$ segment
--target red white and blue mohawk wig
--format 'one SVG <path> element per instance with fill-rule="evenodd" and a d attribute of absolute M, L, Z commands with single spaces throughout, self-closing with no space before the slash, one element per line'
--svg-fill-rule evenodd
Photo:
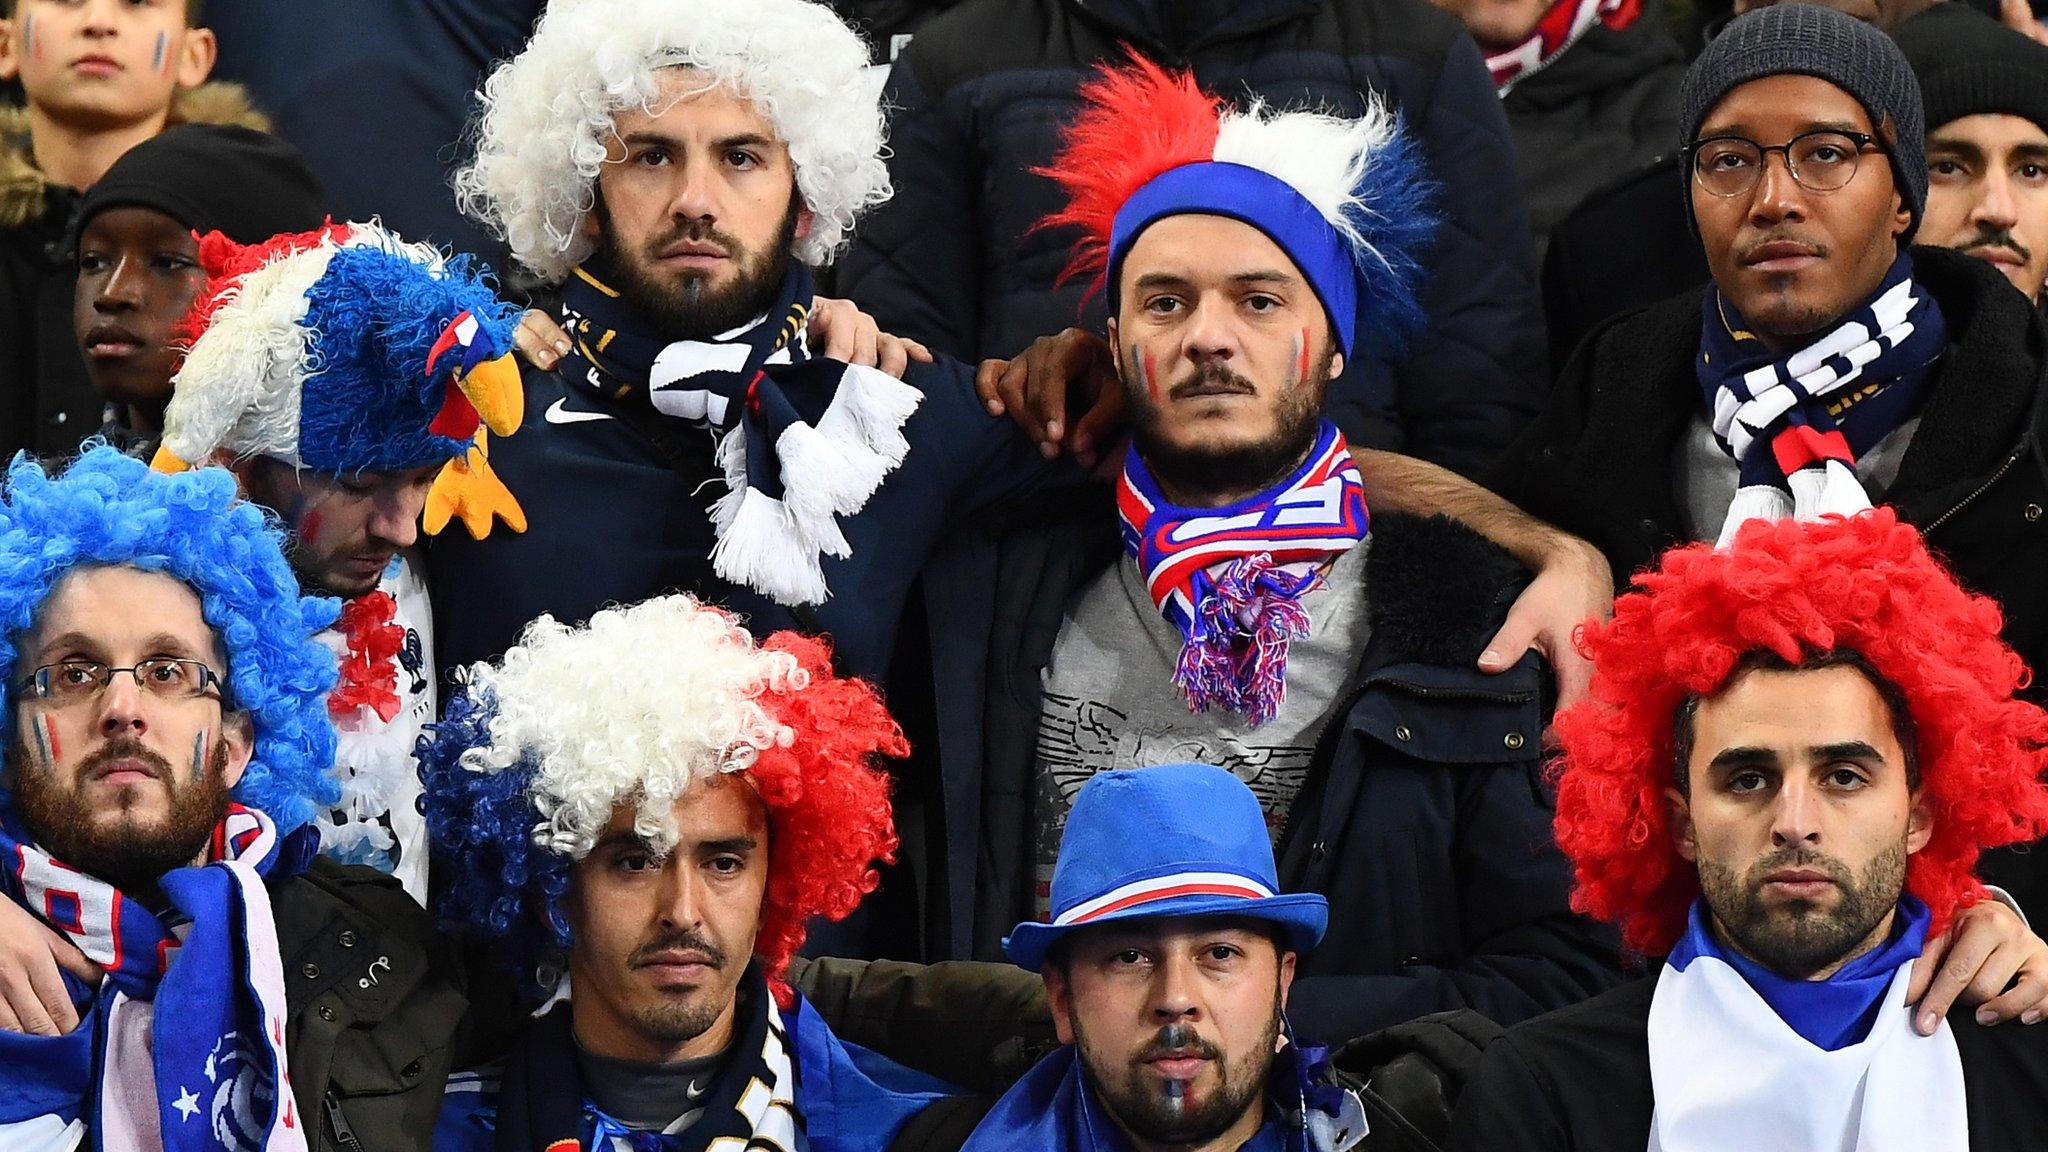
<path fill-rule="evenodd" d="M 1355 121 L 1310 111 L 1273 112 L 1260 101 L 1241 111 L 1199 88 L 1192 78 L 1135 56 L 1127 66 L 1106 66 L 1082 86 L 1083 110 L 1067 127 L 1053 165 L 1036 171 L 1058 182 L 1068 197 L 1065 209 L 1042 220 L 1041 227 L 1076 226 L 1083 234 L 1062 277 L 1102 276 L 1114 314 L 1121 264 L 1141 232 L 1164 216 L 1205 213 L 1237 219 L 1265 233 L 1293 259 L 1327 311 L 1338 347 L 1348 358 L 1356 346 L 1358 316 L 1369 317 L 1382 350 L 1398 351 L 1423 323 L 1421 258 L 1437 224 L 1431 206 L 1437 189 L 1398 118 L 1375 99 Z"/>
<path fill-rule="evenodd" d="M 488 532 L 493 512 L 523 531 L 523 515 L 489 470 L 483 450 L 484 428 L 506 436 L 522 422 L 523 388 L 512 352 L 517 309 L 501 301 L 466 256 L 446 256 L 430 245 L 408 242 L 373 222 L 329 225 L 309 233 L 281 235 L 258 245 L 239 245 L 216 232 L 201 239 L 200 256 L 210 284 L 184 325 L 191 345 L 175 381 L 156 468 L 172 472 L 222 456 L 233 461 L 261 455 L 330 475 L 398 471 L 437 463 L 447 465 L 430 498 L 425 527 L 434 533 L 457 513 L 475 535 Z"/>

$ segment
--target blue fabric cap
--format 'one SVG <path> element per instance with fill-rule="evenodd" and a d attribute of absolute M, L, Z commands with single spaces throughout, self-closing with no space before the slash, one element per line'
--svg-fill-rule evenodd
<path fill-rule="evenodd" d="M 1120 267 L 1133 242 L 1150 225 L 1167 216 L 1196 213 L 1234 218 L 1263 232 L 1290 256 L 1317 294 L 1330 319 L 1340 349 L 1347 358 L 1352 354 L 1358 295 L 1358 270 L 1344 241 L 1316 207 L 1285 181 L 1253 167 L 1227 162 L 1204 162 L 1175 167 L 1145 183 L 1125 201 L 1113 220 L 1107 266 L 1108 301 L 1112 312 L 1117 308 Z"/>
<path fill-rule="evenodd" d="M 1051 886 L 1052 921 L 1019 923 L 1003 943 L 1007 956 L 1019 966 L 1037 972 L 1052 944 L 1076 928 L 1124 920 L 1192 916 L 1240 916 L 1276 923 L 1286 931 L 1292 951 L 1306 953 L 1320 941 L 1327 925 L 1328 902 L 1319 894 L 1280 895 L 1270 836 L 1258 800 L 1246 785 L 1220 766 L 1187 763 L 1101 772 L 1082 786 L 1068 817 Z"/>

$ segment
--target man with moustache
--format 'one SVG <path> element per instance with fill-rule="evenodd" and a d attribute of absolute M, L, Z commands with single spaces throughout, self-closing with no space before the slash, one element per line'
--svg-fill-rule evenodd
<path fill-rule="evenodd" d="M 1473 666 L 1527 578 L 1506 553 L 1451 522 L 1371 515 L 1342 434 L 1321 414 L 1326 381 L 1365 342 L 1398 343 L 1417 321 L 1415 253 L 1433 226 L 1413 145 L 1383 110 L 1355 122 L 1298 111 L 1232 112 L 1188 77 L 1141 61 L 1093 76 L 1051 172 L 1069 198 L 1051 224 L 1077 227 L 1076 270 L 1102 279 L 1113 318 L 1109 333 L 1135 436 L 1116 488 L 995 523 L 959 542 L 993 576 L 935 592 L 934 633 L 957 638 L 938 676 L 938 754 L 948 787 L 963 780 L 944 859 L 965 952 L 994 960 L 1009 925 L 1043 915 L 1074 798 L 1099 771 L 1193 759 L 1224 766 L 1256 792 L 1284 887 L 1329 898 L 1329 938 L 1303 961 L 1293 996 L 1313 1037 L 1337 1041 L 1445 1008 L 1472 1007 L 1511 1021 L 1577 1000 L 1619 979 L 1613 949 L 1568 909 L 1565 864 L 1548 842 L 1538 751 L 1552 681 L 1536 655 L 1495 677 Z"/>
<path fill-rule="evenodd" d="M 1176 1149 L 1245 1152 L 1345 1152 L 1390 1119 L 1365 1112 L 1370 1095 L 1332 1074 L 1325 1049 L 1299 1042 L 1287 1022 L 1298 962 L 1322 940 L 1330 908 L 1322 895 L 1280 891 L 1259 801 L 1243 783 L 1218 766 L 1189 763 L 1105 771 L 1078 791 L 1052 887 L 1053 917 L 1019 923 L 1004 943 L 1011 960 L 1042 976 L 1061 1047 L 1042 1059 L 983 1116 L 964 1145 L 965 1152 L 1122 1152 Z"/>
<path fill-rule="evenodd" d="M 477 664 L 421 752 L 429 825 L 452 867 L 442 915 L 486 939 L 541 1007 L 503 1060 L 451 1082 L 434 1146 L 442 1152 L 641 1152 L 767 1148 L 881 1152 L 903 1124 L 951 1089 L 839 1040 L 783 977 L 813 917 L 843 918 L 877 882 L 873 866 L 892 857 L 897 842 L 881 758 L 907 752 L 902 733 L 870 685 L 834 674 L 826 642 L 785 632 L 757 643 L 731 614 L 677 594 L 600 612 L 581 628 L 540 619 L 499 664 Z"/>
<path fill-rule="evenodd" d="M 167 477 L 107 446 L 93 447 L 59 477 L 17 461 L 0 502 L 0 687 L 11 728 L 0 797 L 0 886 L 9 912 L 58 933 L 71 960 L 31 996 L 10 992 L 0 1023 L 0 1147 L 35 1152 L 153 1148 L 189 1152 L 292 1147 L 417 1148 L 426 1140 L 466 1009 L 459 970 L 424 913 L 388 876 L 315 858 L 314 814 L 337 799 L 326 697 L 334 682 L 334 659 L 314 636 L 335 617 L 333 601 L 301 595 L 273 521 L 238 497 L 232 476 L 218 468 Z"/>
<path fill-rule="evenodd" d="M 1840 512 L 1883 502 L 1924 531 L 1966 587 L 1995 597 L 2005 614 L 2005 637 L 2032 667 L 2048 662 L 2048 587 L 2036 577 L 2048 563 L 2048 472 L 2038 446 L 2048 411 L 2048 331 L 2034 307 L 1984 260 L 1912 242 L 1926 214 L 1928 165 L 1923 153 L 1922 98 L 1904 54 L 1879 30 L 1830 9 L 1790 2 L 1735 18 L 1691 68 L 1685 90 L 1689 214 L 1714 278 L 1708 287 L 1608 323 L 1582 345 L 1563 375 L 1549 407 L 1492 478 L 1502 497 L 1600 548 L 1620 581 L 1673 541 L 1723 538 L 1748 516 Z M 2036 921 L 2048 913 L 2048 891 L 2030 857 L 2002 852 L 1987 860 L 1987 876 L 2009 890 Z"/>
<path fill-rule="evenodd" d="M 2048 1143 L 2048 1035 L 2035 1028 L 1981 1027 L 1959 1011 L 1916 1029 L 1909 967 L 1922 942 L 1986 894 L 1972 871 L 1980 850 L 2048 833 L 2048 712 L 2015 696 L 2028 672 L 1999 635 L 1997 606 L 1965 591 L 1889 508 L 1844 518 L 1747 524 L 1724 551 L 1697 544 L 1668 553 L 1585 639 L 1596 664 L 1590 698 L 1559 715 L 1558 838 L 1577 870 L 1576 906 L 1618 925 L 1631 947 L 1666 959 L 1657 975 L 1513 1029 L 1490 1045 L 1457 1104 L 1451 1147 L 1466 1151 L 1588 1152 L 1881 1149 L 2016 1152 Z"/>
<path fill-rule="evenodd" d="M 1925 236 L 1929 242 L 1965 252 L 1994 264 L 2021 292 L 2039 304 L 2048 285 L 2048 47 L 1982 15 L 1968 5 L 1942 3 L 1903 23 L 1894 34 L 1919 79 L 1926 111 L 1929 182 Z"/>
<path fill-rule="evenodd" d="M 497 657 L 541 614 L 582 622 L 600 607 L 682 589 L 735 609 L 763 633 L 792 626 L 831 634 L 845 668 L 878 679 L 886 676 L 910 587 L 935 541 L 951 526 L 1040 482 L 1049 469 L 1007 425 L 980 410 L 966 368 L 949 361 L 910 364 L 903 381 L 817 353 L 802 332 L 815 303 L 811 269 L 837 252 L 858 215 L 891 195 L 882 148 L 883 114 L 864 71 L 868 49 L 828 7 L 799 0 L 711 0 L 649 7 L 631 0 L 596 0 L 549 8 L 526 48 L 484 84 L 476 160 L 456 176 L 463 206 L 505 238 L 517 262 L 561 292 L 570 350 L 554 370 L 526 372 L 526 428 L 490 444 L 490 463 L 548 532 L 437 541 L 430 554 L 444 667 Z"/>

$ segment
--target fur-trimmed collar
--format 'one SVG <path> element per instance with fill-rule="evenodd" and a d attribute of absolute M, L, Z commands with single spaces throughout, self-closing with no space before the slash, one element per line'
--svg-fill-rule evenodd
<path fill-rule="evenodd" d="M 13 229 L 40 218 L 48 206 L 50 185 L 33 161 L 27 109 L 19 105 L 0 106 L 0 229 Z M 270 120 L 254 106 L 246 89 L 237 84 L 215 81 L 178 93 L 170 113 L 168 124 L 197 123 L 238 125 L 264 131 L 270 130 Z"/>
<path fill-rule="evenodd" d="M 1421 663 L 1469 670 L 1499 626 L 1530 574 L 1506 551 L 1462 523 L 1437 514 L 1428 518 L 1389 512 L 1373 516 L 1366 567 L 1367 607 L 1374 644 L 1394 663 Z"/>

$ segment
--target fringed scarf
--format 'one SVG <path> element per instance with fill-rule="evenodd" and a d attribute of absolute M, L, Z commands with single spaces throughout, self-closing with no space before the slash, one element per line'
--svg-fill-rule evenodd
<path fill-rule="evenodd" d="M 1617 32 L 1630 27 L 1641 14 L 1643 0 L 1554 0 L 1530 34 L 1517 44 L 1487 53 L 1486 62 L 1499 94 L 1505 96 L 1515 83 L 1545 68 L 1564 53 L 1597 23 Z"/>
<path fill-rule="evenodd" d="M 1776 356 L 1714 288 L 1706 292 L 1701 346 L 1696 371 L 1718 443 L 1739 464 L 1739 488 L 1718 537 L 1725 548 L 1740 525 L 1751 519 L 1815 518 L 1828 513 L 1851 515 L 1872 505 L 1854 470 L 1855 460 L 1920 410 L 1933 364 L 1946 346 L 1945 324 L 1938 306 L 1913 280 L 1911 258 L 1902 251 L 1871 301 L 1847 314 L 1829 332 L 1788 356 Z"/>
<path fill-rule="evenodd" d="M 829 595 L 821 566 L 821 556 L 846 557 L 851 553 L 835 517 L 857 513 L 910 450 L 901 428 L 922 402 L 922 392 L 877 370 L 810 355 L 803 337 L 814 295 L 810 269 L 794 263 L 773 306 L 756 321 L 705 340 L 668 341 L 653 333 L 620 294 L 580 267 L 564 289 L 563 321 L 574 346 L 560 368 L 564 377 L 613 399 L 643 403 L 681 429 L 707 428 L 720 437 L 716 456 L 730 490 L 709 508 L 718 539 L 710 557 L 716 574 L 790 607 L 822 603 Z"/>
<path fill-rule="evenodd" d="M 88 1019 L 71 1034 L 57 1037 L 7 1036 L 0 1050 L 0 1142 L 13 1147 L 13 1127 L 79 1124 L 101 1152 L 145 1148 L 176 1152 L 301 1152 L 309 1146 L 291 1090 L 285 1047 L 286 1000 L 281 962 L 265 876 L 290 876 L 303 868 L 313 849 L 310 829 L 283 839 L 262 812 L 232 804 L 212 840 L 207 864 L 167 872 L 160 887 L 172 910 L 160 915 L 105 883 L 54 860 L 11 826 L 0 826 L 0 887 L 107 971 L 97 993 L 66 977 L 81 1001 L 92 999 Z"/>
<path fill-rule="evenodd" d="M 1658 978 L 1648 1018 L 1647 1039 L 1655 1106 L 1648 1147 L 1654 1152 L 1741 1152 L 1764 1147 L 1795 1152 L 1968 1152 L 1968 1117 L 1959 1049 L 1945 1019 L 1929 1038 L 1912 1032 L 1905 994 L 1912 962 L 1922 949 L 1929 920 L 1927 908 L 1908 896 L 1899 906 L 1897 927 L 1889 940 L 1822 981 L 1789 981 L 1724 948 L 1710 933 L 1697 900 L 1688 927 Z"/>
<path fill-rule="evenodd" d="M 1182 508 L 1168 501 L 1137 452 L 1128 452 L 1117 495 L 1125 550 L 1136 562 L 1156 607 L 1185 637 L 1173 678 L 1194 712 L 1219 707 L 1243 714 L 1253 726 L 1270 721 L 1283 701 L 1289 641 L 1309 635 L 1312 625 L 1300 599 L 1320 584 L 1327 563 L 1363 541 L 1370 525 L 1361 479 L 1342 433 L 1325 421 L 1306 460 L 1291 476 L 1264 492 L 1220 509 Z"/>

